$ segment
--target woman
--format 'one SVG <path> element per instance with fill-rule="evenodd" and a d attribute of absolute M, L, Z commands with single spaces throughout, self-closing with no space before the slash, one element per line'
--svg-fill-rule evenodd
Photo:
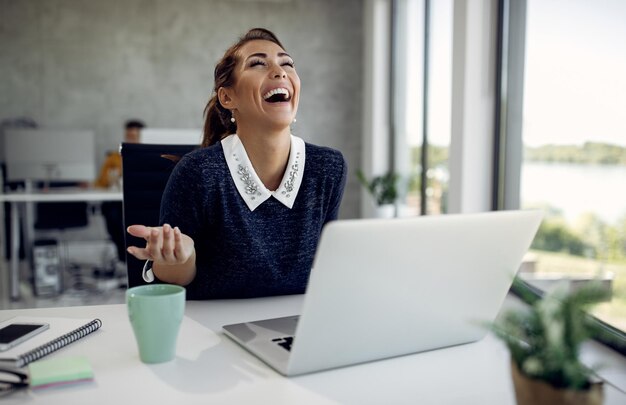
<path fill-rule="evenodd" d="M 147 241 L 146 248 L 129 247 L 128 251 L 140 260 L 153 260 L 153 273 L 162 281 L 187 286 L 187 296 L 192 299 L 219 298 L 235 298 L 304 293 L 321 230 L 327 222 L 336 219 L 346 180 L 346 163 L 340 152 L 328 148 L 311 145 L 290 134 L 290 124 L 295 121 L 300 91 L 300 81 L 291 58 L 273 33 L 264 29 L 252 29 L 225 53 L 215 69 L 214 93 L 205 109 L 203 148 L 186 155 L 177 165 L 170 177 L 161 202 L 161 227 L 129 226 L 128 232 Z"/>

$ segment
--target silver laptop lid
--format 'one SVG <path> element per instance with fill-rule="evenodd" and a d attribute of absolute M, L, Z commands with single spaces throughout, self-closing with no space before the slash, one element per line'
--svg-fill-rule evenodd
<path fill-rule="evenodd" d="M 286 374 L 293 375 L 475 341 L 484 336 L 487 331 L 477 323 L 494 320 L 499 310 L 522 260 L 541 222 L 542 214 L 538 211 L 502 211 L 486 213 L 436 216 L 406 219 L 337 221 L 327 225 L 322 232 Z"/>

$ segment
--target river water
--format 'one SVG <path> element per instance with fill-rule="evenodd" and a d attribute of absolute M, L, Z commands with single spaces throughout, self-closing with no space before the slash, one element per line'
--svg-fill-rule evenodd
<path fill-rule="evenodd" d="M 525 162 L 522 169 L 521 186 L 521 198 L 523 207 L 536 204 L 547 203 L 562 210 L 564 215 L 568 221 L 572 221 L 585 212 L 592 212 L 598 215 L 609 224 L 613 224 L 620 218 L 626 215 L 626 166 L 581 165 L 575 164 Z"/>

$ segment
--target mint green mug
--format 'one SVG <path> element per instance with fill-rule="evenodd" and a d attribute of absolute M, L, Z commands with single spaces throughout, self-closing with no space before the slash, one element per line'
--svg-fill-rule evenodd
<path fill-rule="evenodd" d="M 184 287 L 167 284 L 153 284 L 140 286 L 131 288 L 126 291 L 126 301 L 129 317 L 137 343 L 141 361 L 145 363 L 160 363 L 170 361 L 175 357 L 176 341 L 184 313 L 185 305 L 186 291 Z"/>

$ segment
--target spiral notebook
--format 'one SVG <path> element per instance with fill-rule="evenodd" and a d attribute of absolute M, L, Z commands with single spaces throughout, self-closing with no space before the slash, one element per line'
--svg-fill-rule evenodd
<path fill-rule="evenodd" d="M 10 319 L 4 320 L 0 323 L 1 327 L 13 322 L 28 322 L 33 323 L 44 322 L 50 325 L 49 329 L 31 338 L 11 349 L 0 354 L 0 367 L 10 367 L 21 368 L 32 362 L 48 355 L 84 337 L 97 330 L 101 327 L 102 323 L 99 319 L 86 319 L 18 316 Z"/>

